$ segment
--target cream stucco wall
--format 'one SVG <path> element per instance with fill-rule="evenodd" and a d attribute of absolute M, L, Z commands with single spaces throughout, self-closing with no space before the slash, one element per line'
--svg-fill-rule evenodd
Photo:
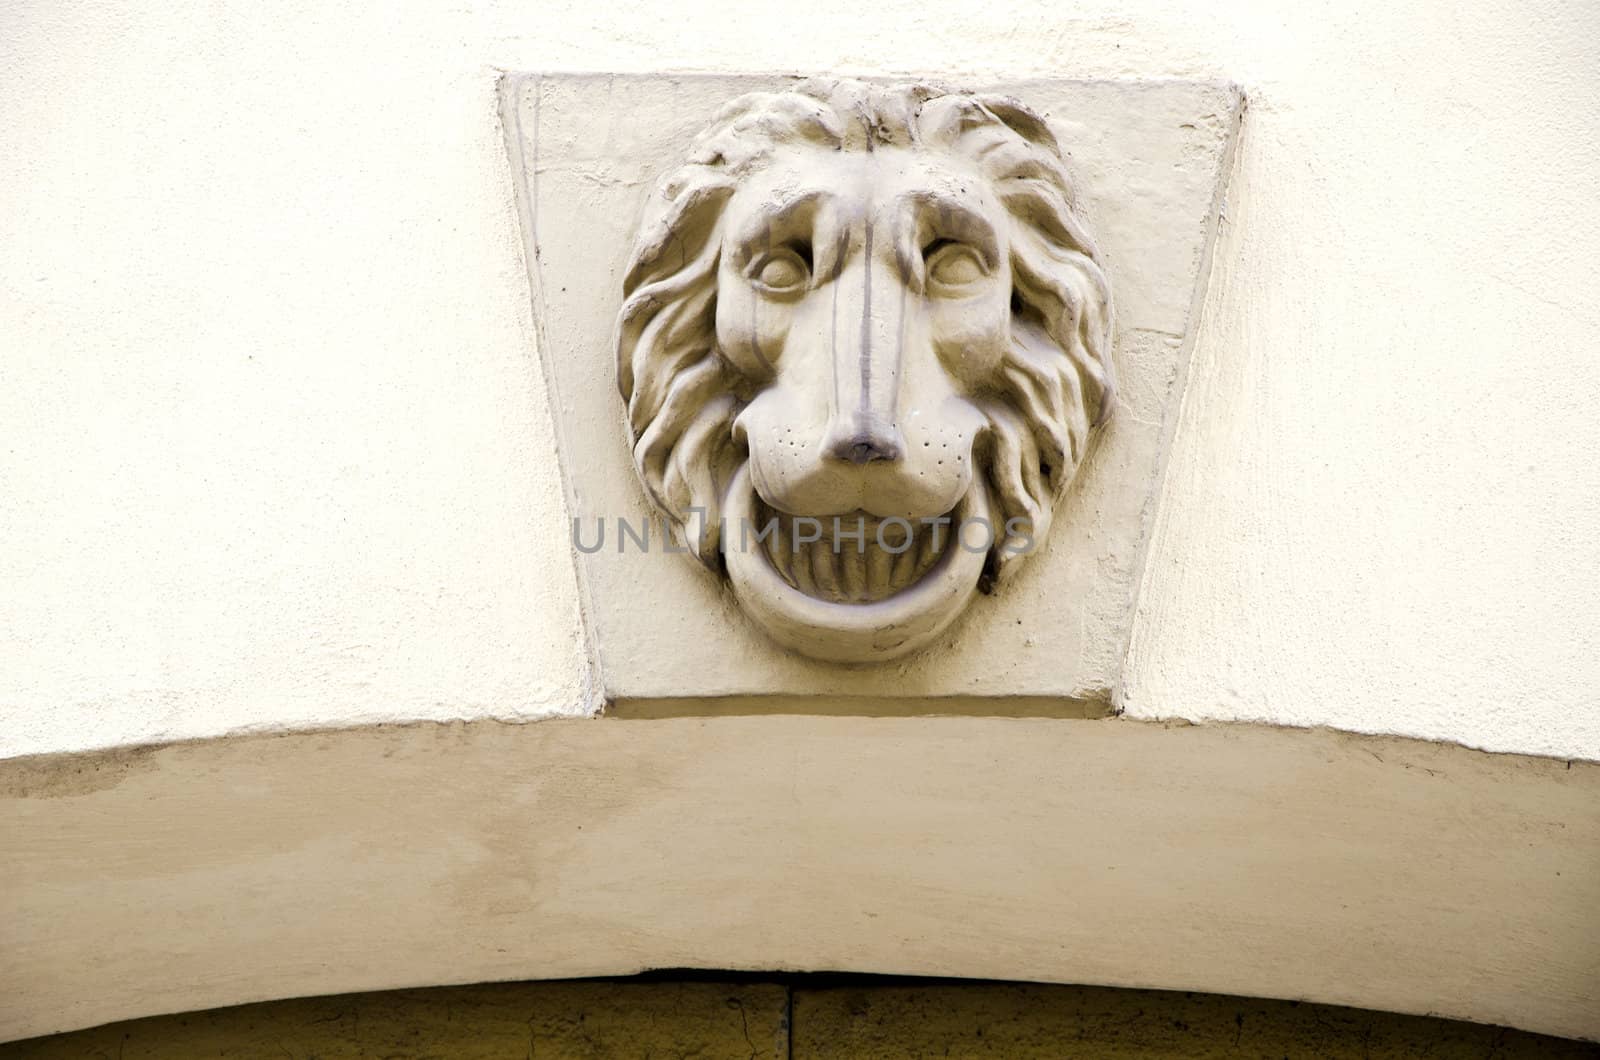
<path fill-rule="evenodd" d="M 1075 5 L 815 2 L 777 12 L 746 4 L 470 3 L 448 6 L 6 4 L 0 33 L 0 753 L 22 754 L 235 731 L 404 718 L 523 717 L 588 710 L 573 574 L 494 91 L 501 69 L 769 70 L 1121 77 L 1224 76 L 1245 86 L 1251 107 L 1134 633 L 1123 703 L 1132 716 L 1258 720 L 1415 735 L 1493 749 L 1600 759 L 1600 363 L 1592 336 L 1600 320 L 1600 7 L 1500 1 L 1304 5 L 1098 0 Z"/>
<path fill-rule="evenodd" d="M 218 1003 L 438 983 L 701 967 L 915 972 L 1238 992 L 1458 1016 L 1596 1038 L 1599 766 L 1280 727 L 1321 726 L 1600 761 L 1600 266 L 1600 6 L 1503 0 L 1218 5 L 1187 0 L 813 2 L 769 13 L 752 4 L 179 5 L 15 0 L 0 6 L 0 758 L 279 729 L 346 729 L 0 762 L 0 1039 Z M 501 71 L 767 71 L 1229 78 L 1251 100 L 1120 691 L 1130 717 L 1269 722 L 1195 727 L 1118 720 L 776 717 L 377 728 L 363 722 L 582 715 L 593 708 L 559 478 L 495 89 Z"/>

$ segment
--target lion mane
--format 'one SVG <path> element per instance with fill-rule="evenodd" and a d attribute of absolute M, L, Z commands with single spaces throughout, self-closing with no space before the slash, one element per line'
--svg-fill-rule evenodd
<path fill-rule="evenodd" d="M 734 439 L 732 423 L 751 394 L 751 384 L 718 353 L 715 324 L 722 210 L 741 182 L 781 147 L 807 143 L 821 150 L 864 150 L 879 143 L 969 158 L 985 176 L 1011 219 L 1012 314 L 1009 352 L 988 391 L 971 395 L 988 418 L 988 429 L 974 446 L 975 473 L 984 475 L 1005 523 L 1021 517 L 1035 540 L 1046 535 L 1055 502 L 1083 462 L 1092 431 L 1110 411 L 1114 383 L 1110 352 L 1112 310 L 1109 284 L 1081 215 L 1059 143 L 1044 118 L 1014 98 L 954 91 L 923 83 L 888 86 L 849 81 L 811 81 L 784 92 L 746 94 L 725 106 L 695 141 L 686 162 L 663 178 L 647 205 L 623 281 L 624 298 L 615 333 L 619 388 L 625 401 L 637 471 L 650 499 L 667 516 L 676 537 L 713 571 L 721 569 L 720 514 L 725 490 L 748 455 Z M 990 558 L 991 584 L 1027 549 L 1029 543 L 997 532 Z"/>

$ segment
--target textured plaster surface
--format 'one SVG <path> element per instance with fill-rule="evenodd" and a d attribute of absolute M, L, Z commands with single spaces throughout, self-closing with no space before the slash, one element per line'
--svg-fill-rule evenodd
<path fill-rule="evenodd" d="M 882 72 L 955 76 L 1203 77 L 1241 82 L 1252 106 L 1132 642 L 1124 702 L 1130 714 L 1335 725 L 1556 755 L 1600 757 L 1600 461 L 1600 368 L 1592 339 L 1600 320 L 1600 116 L 1594 106 L 1600 7 L 1543 0 L 1302 5 L 1101 0 L 1072 5 L 821 0 L 775 17 L 750 4 L 469 3 L 405 11 L 305 3 L 214 10 L 33 1 L 9 4 L 0 33 L 0 653 L 0 749 L 15 754 L 266 727 L 422 717 L 525 716 L 587 709 L 574 584 L 494 95 L 500 69 Z"/>

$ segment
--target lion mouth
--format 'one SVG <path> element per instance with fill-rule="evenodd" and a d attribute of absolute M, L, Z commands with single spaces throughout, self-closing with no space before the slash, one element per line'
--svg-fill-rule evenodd
<path fill-rule="evenodd" d="M 968 530 L 990 526 L 992 507 L 984 478 L 977 475 L 948 517 L 911 520 L 887 518 L 868 523 L 865 512 L 839 516 L 840 533 L 833 534 L 833 516 L 826 516 L 826 544 L 818 557 L 815 548 L 825 538 L 821 517 L 788 516 L 769 505 L 754 488 L 748 462 L 737 471 L 726 492 L 721 551 L 736 600 L 767 633 L 784 646 L 811 657 L 844 664 L 882 661 L 920 648 L 939 635 L 962 613 L 981 583 L 990 553 Z M 873 527 L 858 548 L 853 518 Z M 739 540 L 746 531 L 767 532 L 760 542 Z M 882 524 L 884 549 L 877 549 L 877 525 Z M 902 548 L 908 528 L 914 547 Z M 787 525 L 788 537 L 778 536 Z"/>
<path fill-rule="evenodd" d="M 955 525 L 952 515 L 915 520 L 898 517 L 883 518 L 861 510 L 834 516 L 797 516 L 770 506 L 757 496 L 755 507 L 760 528 L 757 539 L 771 566 L 789 586 L 812 597 L 832 603 L 863 604 L 884 600 L 917 583 L 932 569 L 951 546 Z"/>

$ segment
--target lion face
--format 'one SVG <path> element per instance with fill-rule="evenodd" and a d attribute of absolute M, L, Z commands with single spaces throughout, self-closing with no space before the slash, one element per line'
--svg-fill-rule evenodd
<path fill-rule="evenodd" d="M 992 586 L 1045 534 L 1054 501 L 1075 471 L 1108 396 L 1109 291 L 1074 205 L 1058 148 L 1042 120 L 1013 101 L 944 92 L 918 85 L 891 88 L 839 81 L 734 101 L 701 137 L 688 164 L 665 180 L 635 248 L 618 329 L 619 377 L 629 408 L 637 467 L 653 502 L 672 519 L 703 563 L 728 574 L 740 602 L 778 641 L 821 658 L 858 663 L 893 657 L 933 639 L 962 611 L 975 588 Z"/>
<path fill-rule="evenodd" d="M 870 603 L 902 589 L 890 563 L 875 562 L 877 521 L 898 516 L 916 529 L 927 519 L 950 516 L 973 484 L 973 448 L 988 421 L 971 396 L 992 385 L 1009 339 L 1011 281 L 1005 236 L 986 220 L 1000 211 L 970 168 L 896 149 L 840 156 L 808 146 L 787 152 L 730 199 L 718 283 L 716 334 L 722 354 L 758 390 L 733 422 L 734 440 L 748 452 L 751 485 L 772 513 L 820 518 L 826 532 L 803 553 L 810 569 L 785 568 L 799 587 L 829 599 Z M 831 531 L 835 515 L 845 530 L 870 520 L 874 530 L 860 549 L 842 545 Z"/>

